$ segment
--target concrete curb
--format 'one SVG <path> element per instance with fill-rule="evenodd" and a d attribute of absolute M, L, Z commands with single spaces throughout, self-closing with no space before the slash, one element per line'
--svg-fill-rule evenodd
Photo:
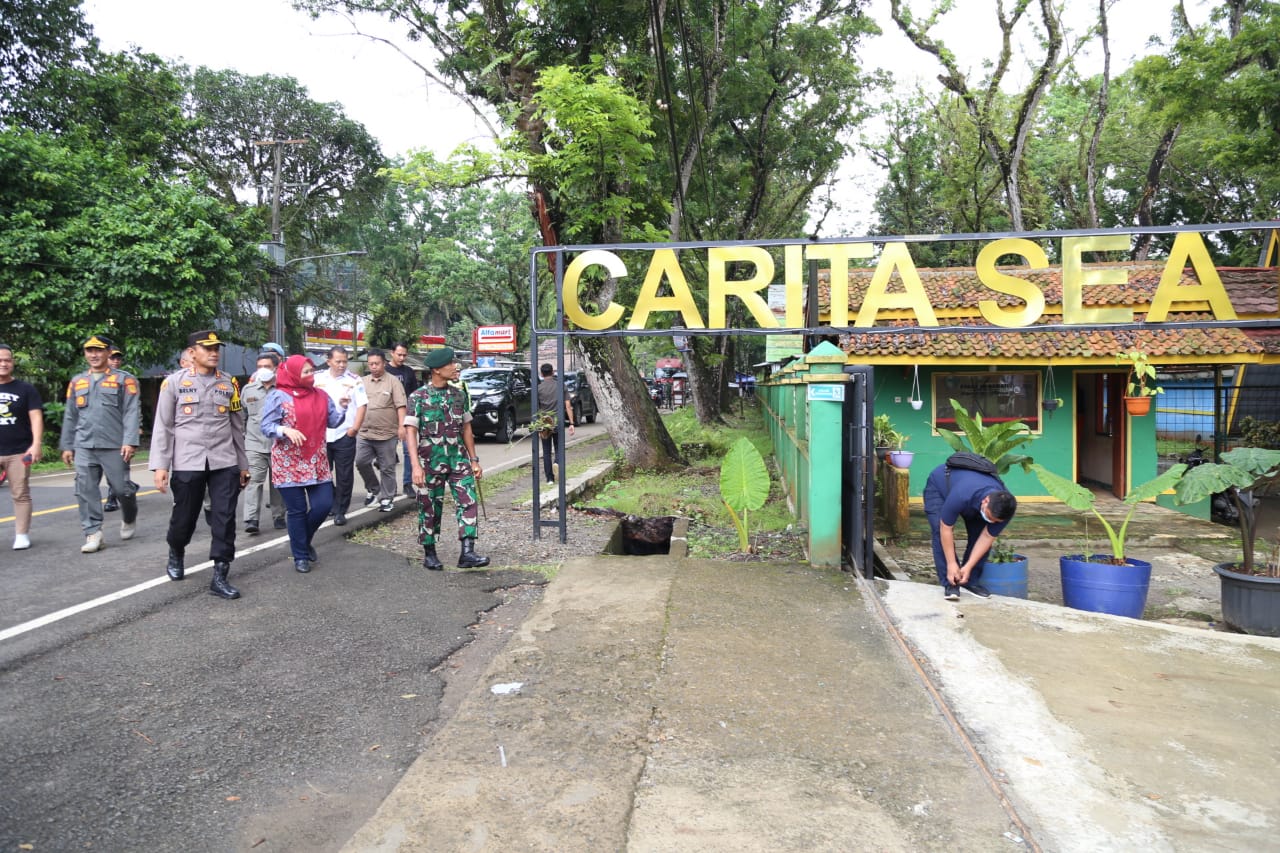
<path fill-rule="evenodd" d="M 612 461 L 603 461 L 597 463 L 585 472 L 571 479 L 565 484 L 566 502 L 570 503 L 576 498 L 581 496 L 602 481 L 611 474 L 615 466 Z M 552 490 L 540 495 L 539 506 L 544 509 L 556 506 L 559 499 L 558 490 Z M 523 509 L 531 509 L 533 504 L 532 498 L 518 505 Z"/>

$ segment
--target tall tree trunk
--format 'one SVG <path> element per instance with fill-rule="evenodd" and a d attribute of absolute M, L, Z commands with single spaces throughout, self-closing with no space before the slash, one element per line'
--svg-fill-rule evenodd
<path fill-rule="evenodd" d="M 1153 209 L 1155 196 L 1159 189 L 1162 171 L 1182 126 L 1177 124 L 1165 131 L 1158 145 L 1147 170 L 1146 181 L 1136 214 L 1138 226 L 1148 226 L 1154 224 Z M 1148 234 L 1139 235 L 1131 255 L 1134 260 L 1147 260 L 1154 235 Z"/>
<path fill-rule="evenodd" d="M 891 17 L 900 29 L 917 48 L 934 56 L 943 66 L 946 73 L 938 77 L 942 85 L 960 97 L 973 120 L 980 139 L 1000 171 L 1013 230 L 1024 230 L 1024 216 L 1019 181 L 1019 176 L 1028 136 L 1042 97 L 1057 73 L 1057 63 L 1063 44 L 1063 33 L 1052 0 L 1039 0 L 1042 21 L 1045 27 L 1044 56 L 1021 95 L 1011 133 L 1006 141 L 997 135 L 999 123 L 994 113 L 1002 81 L 1009 68 L 1012 51 L 1012 33 L 1031 0 L 1016 1 L 1007 17 L 1002 3 L 997 5 L 997 19 L 1002 35 L 1002 47 L 980 101 L 956 63 L 954 54 L 942 44 L 927 34 L 932 22 L 922 29 L 908 11 L 903 11 L 902 0 L 890 0 Z"/>
<path fill-rule="evenodd" d="M 1097 206 L 1097 155 L 1104 124 L 1108 113 L 1109 97 L 1110 49 L 1107 10 L 1107 0 L 1099 0 L 1099 33 L 1103 51 L 1104 63 L 1097 104 L 1096 115 L 1086 161 L 1086 187 L 1088 227 L 1096 229 L 1099 225 Z"/>

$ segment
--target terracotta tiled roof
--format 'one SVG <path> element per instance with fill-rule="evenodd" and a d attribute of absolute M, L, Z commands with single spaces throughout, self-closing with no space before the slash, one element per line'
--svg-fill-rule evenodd
<path fill-rule="evenodd" d="M 855 332 L 839 336 L 843 349 L 873 362 L 931 361 L 1097 363 L 1114 364 L 1115 353 L 1137 347 L 1162 363 L 1217 363 L 1237 361 L 1274 360 L 1280 353 L 1280 329 L 1201 328 L 1154 328 L 1138 330 L 1081 329 L 1061 326 L 1061 267 L 1033 271 L 1024 267 L 1001 268 L 1001 273 L 1035 282 L 1047 299 L 1044 315 L 1034 326 L 1006 332 L 982 331 L 934 334 L 917 326 L 912 311 L 883 311 L 875 328 L 901 328 L 901 333 Z M 996 293 L 980 283 L 974 268 L 918 269 L 920 278 L 941 326 L 988 326 L 978 309 L 978 301 L 995 299 L 1002 306 L 1016 307 L 1023 304 L 1017 297 Z M 1126 283 L 1084 287 L 1085 307 L 1113 306 L 1134 309 L 1134 322 L 1142 321 L 1165 268 L 1162 261 L 1090 264 L 1089 269 L 1125 269 Z M 1238 316 L 1244 319 L 1274 319 L 1280 325 L 1280 268 L 1219 268 L 1219 274 Z M 859 268 L 850 272 L 850 306 L 861 305 L 875 270 Z M 829 315 L 829 284 L 824 274 L 819 277 L 819 306 L 825 321 Z M 1169 321 L 1213 320 L 1206 312 L 1170 312 Z M 1187 267 L 1180 284 L 1198 284 L 1194 271 Z M 900 276 L 893 274 L 890 291 L 902 288 Z"/>
<path fill-rule="evenodd" d="M 840 346 L 846 351 L 871 360 L 884 357 L 909 356 L 931 361 L 1048 362 L 1086 363 L 1096 361 L 1113 364 L 1115 353 L 1137 348 L 1146 352 L 1153 361 L 1167 363 L 1213 363 L 1236 360 L 1243 355 L 1255 357 L 1269 352 L 1280 353 L 1280 332 L 1275 333 L 1270 349 L 1238 328 L 1192 329 L 1094 330 L 1046 329 L 1034 328 L 1007 332 L 975 331 L 971 333 L 928 334 L 916 328 L 897 334 L 862 334 L 840 335 Z"/>
<path fill-rule="evenodd" d="M 978 316 L 978 301 L 995 299 L 1002 306 L 1017 306 L 1023 304 L 1016 297 L 991 291 L 981 283 L 974 267 L 918 269 L 921 282 L 936 313 Z M 1157 288 L 1165 266 L 1161 261 L 1089 264 L 1088 270 L 1121 269 L 1126 272 L 1126 283 L 1114 285 L 1094 285 L 1084 288 L 1084 306 L 1147 306 Z M 1219 268 L 1219 275 L 1238 315 L 1273 314 L 1280 310 L 1280 268 Z M 1046 309 L 1062 307 L 1061 267 L 1034 270 L 1024 267 L 997 267 L 1000 273 L 1035 283 L 1045 295 Z M 850 305 L 861 305 L 875 270 L 859 268 L 851 270 L 849 278 Z M 824 314 L 830 306 L 829 274 L 825 271 L 819 274 L 819 308 Z M 1183 272 L 1180 284 L 1199 284 L 1194 272 L 1189 266 Z M 902 289 L 902 278 L 896 272 L 891 275 L 890 290 Z"/>

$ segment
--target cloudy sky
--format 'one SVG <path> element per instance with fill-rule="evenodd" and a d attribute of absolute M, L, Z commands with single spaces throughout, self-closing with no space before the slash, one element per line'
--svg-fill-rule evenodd
<path fill-rule="evenodd" d="M 390 156 L 425 147 L 445 156 L 459 143 L 486 139 L 486 130 L 446 92 L 428 81 L 414 66 L 388 46 L 352 34 L 352 23 L 337 16 L 314 21 L 281 0 L 85 0 L 86 15 L 107 49 L 118 50 L 135 45 L 168 59 L 217 69 L 232 68 L 247 74 L 270 74 L 296 77 L 317 101 L 339 101 L 348 116 L 363 123 Z M 1113 74 L 1143 54 L 1150 36 L 1166 34 L 1173 0 L 1117 0 L 1111 11 Z M 961 61 L 975 77 L 997 43 L 988 0 L 959 0 L 960 11 L 948 15 L 939 36 L 959 53 Z M 888 0 L 872 0 L 871 13 L 881 24 L 885 34 L 870 41 L 863 52 L 868 64 L 889 68 L 900 80 L 933 79 L 939 70 L 935 61 L 910 46 L 887 17 Z M 843 172 L 851 202 L 847 226 L 857 231 L 876 177 L 868 164 L 851 163 Z M 1067 0 L 1066 23 L 1082 29 L 1096 14 L 1096 0 Z M 397 34 L 378 19 L 361 19 L 361 28 L 398 41 Z M 1093 73 L 1102 69 L 1096 53 L 1081 60 L 1082 72 Z M 1192 20 L 1204 20 L 1206 4 L 1191 0 Z M 922 11 L 926 5 L 921 0 L 910 0 L 909 5 Z"/>

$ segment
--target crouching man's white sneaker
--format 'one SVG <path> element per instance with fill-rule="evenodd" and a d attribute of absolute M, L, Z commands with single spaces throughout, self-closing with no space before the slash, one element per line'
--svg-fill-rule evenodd
<path fill-rule="evenodd" d="M 136 526 L 134 523 L 121 522 L 120 535 L 121 540 L 129 540 L 133 538 L 135 534 Z"/>
<path fill-rule="evenodd" d="M 29 534 L 15 534 L 14 542 L 12 546 L 13 550 L 25 550 L 30 548 L 30 544 Z"/>
<path fill-rule="evenodd" d="M 105 546 L 102 532 L 98 531 L 87 535 L 85 543 L 80 549 L 82 553 L 93 553 L 102 550 Z"/>

